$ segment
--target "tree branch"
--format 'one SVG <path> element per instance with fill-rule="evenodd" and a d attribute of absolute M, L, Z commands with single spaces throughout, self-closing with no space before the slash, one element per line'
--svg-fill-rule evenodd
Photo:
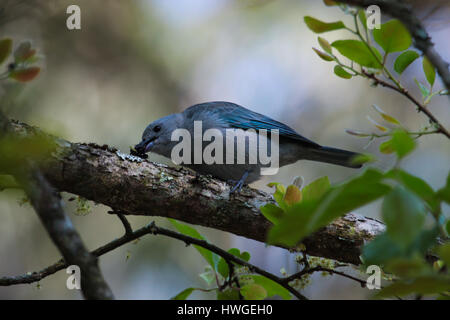
<path fill-rule="evenodd" d="M 54 137 L 55 149 L 48 161 L 41 169 L 46 178 L 59 190 L 70 192 L 111 207 L 114 211 L 129 215 L 162 216 L 229 232 L 265 243 L 267 233 L 271 226 L 270 222 L 260 214 L 259 207 L 273 201 L 271 196 L 263 192 L 246 187 L 238 194 L 230 195 L 230 187 L 224 182 L 208 177 L 197 175 L 185 169 L 176 169 L 119 153 L 116 149 L 92 144 L 76 144 Z M 302 241 L 308 254 L 333 259 L 347 263 L 360 264 L 360 249 L 363 244 L 371 240 L 385 229 L 381 222 L 354 214 L 348 214 Z M 43 135 L 41 130 L 16 122 L 12 124 L 18 134 L 25 135 Z"/>
<path fill-rule="evenodd" d="M 379 6 L 382 12 L 400 20 L 410 32 L 414 40 L 415 47 L 421 51 L 429 60 L 436 69 L 442 80 L 447 90 L 450 92 L 450 76 L 449 65 L 439 54 L 435 49 L 433 43 L 426 30 L 418 18 L 414 14 L 412 11 L 411 6 L 400 0 L 339 0 L 339 2 L 360 7 L 367 7 L 371 5 L 375 5 Z"/>
<path fill-rule="evenodd" d="M 329 268 L 321 266 L 316 266 L 310 268 L 308 267 L 292 275 L 285 278 L 283 278 L 283 282 L 288 283 L 296 279 L 298 279 L 307 274 L 311 274 L 317 272 L 326 272 L 330 274 L 335 274 L 349 279 L 357 282 L 364 288 L 367 284 L 366 280 L 360 279 L 356 277 L 350 275 L 343 272 L 339 271 Z"/>
<path fill-rule="evenodd" d="M 229 263 L 234 262 L 240 265 L 248 267 L 250 271 L 264 276 L 278 283 L 285 288 L 301 301 L 307 299 L 295 289 L 288 284 L 284 279 L 274 275 L 246 261 L 239 258 L 220 248 L 205 241 L 181 234 L 164 228 L 158 227 L 153 222 L 135 231 L 131 231 L 122 237 L 111 242 L 93 251 L 92 254 L 98 257 L 136 239 L 148 234 L 161 235 L 182 241 L 188 245 L 192 244 L 197 245 L 217 254 L 223 258 Z M 6 277 L 0 278 L 0 286 L 5 286 L 36 282 L 67 267 L 63 260 L 61 260 L 41 271 L 30 274 L 12 277 Z"/>
<path fill-rule="evenodd" d="M 317 266 L 312 268 L 307 267 L 303 270 L 290 276 L 284 277 L 279 277 L 260 268 L 218 247 L 203 240 L 184 235 L 180 233 L 156 226 L 154 222 L 151 223 L 135 231 L 131 230 L 121 237 L 93 251 L 92 254 L 98 257 L 112 251 L 125 244 L 131 242 L 148 234 L 161 235 L 182 241 L 188 245 L 194 244 L 215 253 L 223 258 L 228 263 L 230 271 L 230 279 L 225 282 L 223 287 L 233 284 L 233 271 L 234 267 L 231 262 L 247 267 L 252 273 L 259 274 L 279 284 L 300 300 L 306 300 L 307 298 L 301 294 L 288 283 L 294 280 L 300 278 L 304 275 L 316 272 L 326 272 L 339 275 L 355 281 L 361 284 L 361 286 L 365 286 L 365 281 L 339 271 L 321 266 Z M 21 284 L 27 284 L 39 281 L 50 275 L 62 270 L 68 266 L 63 260 L 59 260 L 58 262 L 40 271 L 29 274 L 11 277 L 4 277 L 0 278 L 0 286 L 7 286 Z M 119 216 L 121 221 L 125 226 L 130 226 L 125 216 Z"/>
<path fill-rule="evenodd" d="M 105 281 L 98 266 L 97 259 L 87 251 L 79 235 L 73 226 L 69 218 L 65 213 L 59 196 L 41 173 L 39 169 L 35 168 L 34 164 L 28 161 L 28 168 L 22 168 L 15 176 L 22 186 L 30 201 L 52 240 L 59 250 L 66 261 L 71 265 L 75 265 L 80 266 L 82 291 L 85 298 L 90 299 L 112 299 L 113 295 L 109 287 Z M 0 111 L 0 125 L 2 138 L 13 131 L 13 127 Z"/>
<path fill-rule="evenodd" d="M 286 289 L 292 294 L 300 300 L 306 300 L 308 299 L 297 291 L 297 290 L 290 286 L 288 282 L 283 281 L 283 279 L 264 270 L 246 261 L 241 259 L 230 253 L 203 240 L 196 239 L 170 230 L 158 227 L 152 222 L 149 226 L 150 232 L 155 235 L 163 235 L 172 238 L 180 240 L 184 242 L 189 245 L 194 244 L 202 247 L 210 251 L 215 253 L 223 258 L 228 262 L 234 262 L 239 265 L 246 266 L 251 272 L 259 274 L 273 281 L 278 283 Z"/>
<path fill-rule="evenodd" d="M 428 109 L 425 105 L 422 104 L 409 93 L 406 89 L 402 88 L 402 89 L 390 83 L 378 78 L 375 74 L 369 73 L 362 69 L 362 73 L 370 79 L 374 81 L 375 84 L 383 86 L 395 91 L 401 94 L 411 101 L 411 102 L 415 104 L 419 111 L 425 114 L 429 118 L 430 122 L 434 123 L 437 127 L 436 133 L 443 133 L 446 137 L 450 139 L 450 133 L 438 120 Z"/>

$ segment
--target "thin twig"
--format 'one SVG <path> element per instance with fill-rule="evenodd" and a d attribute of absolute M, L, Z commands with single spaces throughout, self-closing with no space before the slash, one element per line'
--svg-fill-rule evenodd
<path fill-rule="evenodd" d="M 343 272 L 328 268 L 320 266 L 316 266 L 310 268 L 308 267 L 294 274 L 283 279 L 284 282 L 288 283 L 303 276 L 307 274 L 311 274 L 317 272 L 327 272 L 331 274 L 335 274 L 355 281 L 359 283 L 363 289 L 366 285 L 366 281 L 347 274 Z"/>
<path fill-rule="evenodd" d="M 119 211 L 114 211 L 108 211 L 109 214 L 115 214 L 120 220 L 123 226 L 125 231 L 125 235 L 131 235 L 133 232 L 131 225 L 125 215 Z"/>
<path fill-rule="evenodd" d="M 439 121 L 430 111 L 409 93 L 409 91 L 404 88 L 401 89 L 396 86 L 381 79 L 380 79 L 373 74 L 363 70 L 363 74 L 370 79 L 372 79 L 375 83 L 380 85 L 391 89 L 401 94 L 407 98 L 417 106 L 418 110 L 426 115 L 432 123 L 433 122 L 437 127 L 437 130 L 448 138 L 450 139 L 450 133 Z"/>
<path fill-rule="evenodd" d="M 158 234 L 163 235 L 180 240 L 184 241 L 185 243 L 194 244 L 202 247 L 208 250 L 217 254 L 223 258 L 227 261 L 235 262 L 240 265 L 248 267 L 250 271 L 264 276 L 269 279 L 280 284 L 281 285 L 290 292 L 296 297 L 301 300 L 307 300 L 307 298 L 301 294 L 295 289 L 289 285 L 285 283 L 283 283 L 283 279 L 264 270 L 246 261 L 241 259 L 226 251 L 207 242 L 207 241 L 194 238 L 166 229 L 158 227 L 156 227 L 154 223 L 149 225 L 153 234 Z"/>
<path fill-rule="evenodd" d="M 103 246 L 91 252 L 94 256 L 99 257 L 143 236 L 148 234 L 161 235 L 180 240 L 188 244 L 192 244 L 197 245 L 217 254 L 223 258 L 228 262 L 233 262 L 239 265 L 246 266 L 250 271 L 261 275 L 279 284 L 300 300 L 308 299 L 292 287 L 282 278 L 268 272 L 246 261 L 241 259 L 222 249 L 203 240 L 201 240 L 178 233 L 164 228 L 158 227 L 153 222 L 148 225 L 112 241 Z M 52 274 L 64 269 L 68 266 L 63 260 L 59 260 L 58 262 L 40 271 L 18 276 L 0 278 L 0 286 L 8 286 L 12 285 L 33 283 L 41 280 Z"/>

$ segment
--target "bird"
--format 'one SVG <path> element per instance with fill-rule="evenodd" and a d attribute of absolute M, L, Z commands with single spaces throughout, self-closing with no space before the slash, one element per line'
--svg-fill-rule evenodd
<path fill-rule="evenodd" d="M 141 142 L 134 146 L 136 154 L 141 155 L 151 152 L 170 158 L 174 158 L 174 149 L 180 149 L 180 140 L 173 139 L 173 132 L 183 132 L 187 134 L 184 148 L 179 153 L 179 157 L 188 160 L 181 164 L 201 174 L 209 175 L 234 184 L 230 192 L 240 191 L 244 184 L 259 180 L 263 174 L 263 169 L 270 165 L 257 160 L 263 146 L 268 149 L 265 155 L 273 156 L 277 151 L 277 166 L 282 167 L 300 160 L 309 160 L 337 165 L 352 168 L 360 168 L 361 164 L 356 164 L 352 160 L 358 153 L 330 147 L 322 146 L 304 137 L 288 126 L 269 117 L 253 111 L 232 102 L 220 101 L 215 101 L 197 104 L 189 107 L 182 112 L 169 115 L 154 121 L 147 126 L 143 132 Z M 213 163 L 204 159 L 198 160 L 201 155 L 205 155 L 208 146 L 212 141 L 220 143 L 214 151 L 209 150 L 211 156 L 216 157 Z M 227 135 L 229 131 L 237 132 L 231 143 L 227 144 Z M 213 128 L 214 140 L 210 136 L 205 140 L 208 130 Z M 202 135 L 199 141 L 195 141 L 194 137 L 198 132 Z M 238 142 L 245 142 L 245 148 L 239 149 Z M 256 144 L 257 150 L 251 149 L 252 143 Z M 239 156 L 239 151 L 245 153 Z M 183 135 L 178 133 L 178 138 Z M 239 140 L 244 135 L 244 140 Z"/>

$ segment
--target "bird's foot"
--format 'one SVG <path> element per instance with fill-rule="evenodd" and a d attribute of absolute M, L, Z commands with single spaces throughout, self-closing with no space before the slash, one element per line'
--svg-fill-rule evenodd
<path fill-rule="evenodd" d="M 234 186 L 231 188 L 230 193 L 235 193 L 233 192 L 237 191 L 240 193 L 242 189 L 249 174 L 248 170 L 247 172 L 246 170 L 240 180 L 236 181 L 237 180 L 229 180 L 228 183 Z"/>

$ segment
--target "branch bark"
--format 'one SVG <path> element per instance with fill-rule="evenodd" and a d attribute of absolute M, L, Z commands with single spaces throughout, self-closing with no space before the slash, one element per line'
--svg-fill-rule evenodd
<path fill-rule="evenodd" d="M 263 192 L 246 187 L 238 194 L 229 195 L 230 187 L 224 182 L 208 177 L 197 175 L 185 169 L 176 169 L 119 153 L 116 149 L 103 145 L 72 143 L 54 136 L 55 150 L 41 170 L 50 183 L 61 191 L 73 193 L 110 207 L 122 214 L 169 217 L 193 224 L 214 228 L 259 241 L 264 242 L 271 223 L 260 214 L 259 207 L 265 203 L 273 201 L 271 196 Z M 348 214 L 304 240 L 306 253 L 353 264 L 360 264 L 360 247 L 365 243 L 384 230 L 384 225 L 379 221 L 354 214 Z M 16 132 L 25 135 L 44 134 L 38 129 L 16 121 L 13 125 Z"/>
<path fill-rule="evenodd" d="M 435 49 L 432 41 L 423 25 L 413 12 L 410 5 L 400 0 L 339 0 L 339 2 L 360 7 L 367 7 L 371 5 L 375 5 L 379 6 L 382 12 L 400 20 L 410 32 L 414 40 L 414 46 L 424 54 L 435 67 L 443 82 L 447 90 L 450 92 L 450 78 L 449 63 L 444 60 Z"/>

